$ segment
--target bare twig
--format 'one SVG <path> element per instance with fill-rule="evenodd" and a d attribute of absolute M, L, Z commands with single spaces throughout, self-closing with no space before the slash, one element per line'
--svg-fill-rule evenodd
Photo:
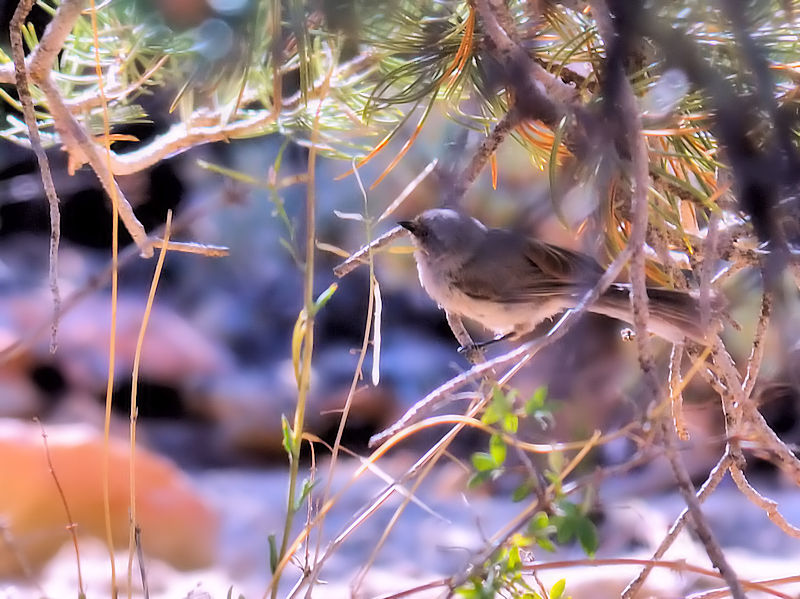
<path fill-rule="evenodd" d="M 674 431 L 666 424 L 666 420 L 662 419 L 662 431 L 668 458 L 680 492 L 684 499 L 696 533 L 711 561 L 724 578 L 731 590 L 732 596 L 738 599 L 746 599 L 737 576 L 729 564 L 704 515 L 689 475 L 675 448 Z"/>
<path fill-rule="evenodd" d="M 527 569 L 535 568 L 542 569 L 554 569 L 589 566 L 597 567 L 613 565 L 650 565 L 654 567 L 665 568 L 678 572 L 690 572 L 717 579 L 721 577 L 717 572 L 687 563 L 685 560 L 659 560 L 655 561 L 632 558 L 611 558 L 607 559 L 597 558 L 598 559 L 569 560 L 538 563 L 522 566 Z M 746 588 L 750 591 L 758 591 L 784 599 L 792 599 L 791 596 L 773 589 L 765 583 L 745 580 L 737 581 L 738 586 Z"/>
<path fill-rule="evenodd" d="M 712 493 L 723 479 L 731 462 L 730 454 L 726 452 L 712 470 L 706 480 L 697 492 L 697 499 L 700 504 Z M 689 509 L 687 506 L 673 523 L 666 535 L 653 555 L 652 560 L 659 560 L 665 554 L 685 525 L 689 516 Z M 624 590 L 622 594 L 622 599 L 632 599 L 644 583 L 647 577 L 653 568 L 652 564 L 647 564 L 639 574 Z"/>
<path fill-rule="evenodd" d="M 368 261 L 371 252 L 375 252 L 387 245 L 402 235 L 408 233 L 401 226 L 396 226 L 361 248 L 342 263 L 336 266 L 333 271 L 335 275 L 340 278 L 347 275 L 360 265 Z"/>
<path fill-rule="evenodd" d="M 628 242 L 632 248 L 631 269 L 631 297 L 639 360 L 651 398 L 656 399 L 660 393 L 647 333 L 649 314 L 647 297 L 644 247 L 648 221 L 649 157 L 635 95 L 623 68 L 623 61 L 631 43 L 632 33 L 629 21 L 634 20 L 636 9 L 620 3 L 615 4 L 619 12 L 630 11 L 627 15 L 616 14 L 619 30 L 613 30 L 610 13 L 604 0 L 592 0 L 593 13 L 609 47 L 609 56 L 615 55 L 617 60 L 610 61 L 607 85 L 607 94 L 616 96 L 621 108 L 617 114 L 619 121 L 628 140 L 633 176 L 631 234 Z M 680 491 L 691 515 L 695 530 L 711 561 L 721 573 L 736 599 L 745 599 L 744 592 L 736 575 L 730 566 L 702 511 L 689 475 L 676 450 L 673 430 L 663 417 L 661 423 L 662 436 L 667 456 Z"/>
<path fill-rule="evenodd" d="M 752 402 L 748 402 L 745 406 L 745 416 L 750 436 L 758 439 L 761 444 L 761 448 L 771 453 L 771 456 L 777 460 L 777 465 L 800 486 L 800 462 L 795 455 L 777 435 L 764 419 Z"/>
<path fill-rule="evenodd" d="M 48 159 L 41 142 L 32 98 L 29 86 L 28 75 L 25 62 L 22 35 L 22 29 L 25 25 L 25 21 L 33 5 L 33 0 L 21 0 L 15 9 L 10 25 L 10 38 L 15 76 L 15 81 L 32 148 L 36 156 L 46 197 L 49 205 L 50 227 L 49 262 L 49 283 L 53 301 L 53 315 L 51 327 L 51 353 L 56 351 L 56 340 L 61 301 L 58 283 L 58 251 L 60 240 L 60 214 L 59 201 L 53 181 Z M 61 13 L 75 7 L 75 1 L 65 3 L 66 8 Z M 51 40 L 52 36 L 45 35 L 43 40 Z M 46 59 L 39 61 L 47 64 Z M 47 56 L 44 52 L 39 56 Z M 48 33 L 53 28 L 48 27 Z"/>
<path fill-rule="evenodd" d="M 111 276 L 112 265 L 108 264 L 101 272 L 97 273 L 88 279 L 81 288 L 77 289 L 62 302 L 61 309 L 59 316 L 62 317 L 78 305 L 91 294 L 101 288 Z M 33 345 L 45 332 L 49 328 L 50 319 L 32 327 L 26 332 L 25 336 L 0 351 L 0 364 L 4 364 L 18 356 Z M 219 203 L 211 202 L 191 208 L 176 218 L 173 229 L 179 231 L 186 228 L 194 221 Z M 140 255 L 137 246 L 131 244 L 121 252 L 118 260 L 120 267 L 135 260 Z M 167 247 L 171 251 L 186 249 L 174 247 L 179 242 L 170 242 Z M 164 229 L 163 225 L 153 231 L 154 237 L 162 234 Z M 215 246 L 202 246 L 220 251 L 226 249 Z M 161 241 L 154 243 L 154 247 L 161 247 Z M 211 253 L 201 252 L 205 255 L 214 255 Z"/>
<path fill-rule="evenodd" d="M 517 109 L 511 108 L 495 125 L 492 131 L 482 142 L 469 163 L 461 173 L 454 187 L 447 195 L 448 200 L 445 204 L 457 204 L 478 176 L 486 164 L 510 131 L 520 123 L 520 115 Z"/>
<path fill-rule="evenodd" d="M 770 520 L 780 528 L 783 532 L 792 537 L 796 538 L 800 538 L 800 528 L 792 525 L 787 521 L 779 511 L 777 502 L 761 495 L 747 480 L 742 470 L 734 464 L 730 468 L 731 476 L 739 489 L 749 500 L 765 512 Z"/>
<path fill-rule="evenodd" d="M 433 171 L 438 163 L 438 159 L 432 159 L 426 166 L 401 192 L 378 217 L 377 222 L 381 222 L 397 210 L 402 204 L 428 175 Z"/>
<path fill-rule="evenodd" d="M 143 550 L 141 535 L 141 526 L 136 523 L 135 530 L 135 543 L 137 555 L 137 560 L 139 565 L 140 575 L 142 586 L 144 599 L 149 599 L 150 596 Z"/>
<path fill-rule="evenodd" d="M 41 429 L 41 433 L 48 469 L 56 486 L 58 494 L 65 512 L 68 523 L 66 527 L 70 534 L 75 552 L 76 562 L 76 566 L 80 595 L 85 597 L 85 590 L 82 575 L 79 546 L 76 532 L 77 524 L 73 518 L 64 492 L 54 468 L 52 461 L 47 438 L 47 434 L 41 422 L 38 418 L 34 419 L 39 423 Z"/>
<path fill-rule="evenodd" d="M 683 346 L 676 343 L 673 347 L 670 359 L 669 382 L 672 416 L 673 423 L 678 437 L 682 442 L 690 439 L 687 431 L 682 408 L 683 402 L 680 367 L 683 355 Z"/>
<path fill-rule="evenodd" d="M 770 291 L 765 289 L 762 296 L 762 300 L 761 311 L 754 335 L 751 352 L 747 364 L 747 368 L 745 378 L 743 384 L 743 390 L 745 398 L 750 398 L 758 378 L 758 375 L 763 357 L 765 348 L 765 336 L 769 323 L 772 305 L 772 295 Z"/>
<path fill-rule="evenodd" d="M 577 95 L 575 88 L 565 83 L 532 60 L 526 50 L 514 40 L 515 34 L 507 31 L 503 25 L 514 23 L 506 3 L 497 0 L 475 0 L 475 6 L 480 18 L 487 40 L 487 49 L 504 71 L 506 83 L 514 92 L 515 106 L 520 112 L 520 117 L 540 120 L 550 127 L 555 127 L 573 109 L 577 107 L 576 99 Z M 585 132 L 574 126 L 569 126 L 565 142 L 574 150 L 573 140 L 583 140 Z"/>
<path fill-rule="evenodd" d="M 135 215 L 132 208 L 109 170 L 104 150 L 90 138 L 85 128 L 78 122 L 64 102 L 63 98 L 49 75 L 45 75 L 41 80 L 37 82 L 47 98 L 49 108 L 60 136 L 70 153 L 71 160 L 78 163 L 89 162 L 109 197 L 118 197 L 119 216 L 144 257 L 150 257 L 153 253 L 152 245 L 148 240 L 146 231 Z"/>

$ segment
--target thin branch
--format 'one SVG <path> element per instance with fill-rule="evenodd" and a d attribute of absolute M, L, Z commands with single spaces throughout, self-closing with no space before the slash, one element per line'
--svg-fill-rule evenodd
<path fill-rule="evenodd" d="M 631 233 L 629 240 L 632 251 L 630 275 L 634 325 L 640 364 L 651 399 L 658 398 L 660 391 L 647 332 L 649 314 L 646 283 L 644 246 L 648 220 L 649 157 L 636 98 L 623 67 L 623 61 L 628 53 L 633 34 L 631 27 L 638 9 L 616 1 L 615 23 L 611 23 L 611 15 L 604 0 L 593 0 L 593 13 L 601 31 L 605 31 L 605 40 L 609 47 L 609 69 L 605 102 L 610 103 L 609 96 L 615 96 L 621 108 L 616 116 L 628 141 L 633 173 Z M 689 475 L 676 450 L 674 432 L 666 419 L 661 418 L 662 437 L 667 456 L 679 489 L 691 515 L 695 530 L 711 561 L 722 575 L 736 599 L 745 599 L 744 591 L 734 571 L 730 566 L 703 513 Z M 612 54 L 618 59 L 611 61 Z"/>
<path fill-rule="evenodd" d="M 711 570 L 690 564 L 683 560 L 661 560 L 655 561 L 632 558 L 610 558 L 606 559 L 598 558 L 599 559 L 569 560 L 557 561 L 524 565 L 524 569 L 556 569 L 572 567 L 581 567 L 588 566 L 597 567 L 615 565 L 646 565 L 650 564 L 655 567 L 666 568 L 678 572 L 691 572 L 716 579 L 720 579 L 720 574 Z M 746 580 L 737 581 L 738 586 L 746 588 L 751 591 L 759 591 L 767 594 L 785 599 L 792 599 L 792 596 L 782 593 L 771 588 L 765 583 Z"/>
<path fill-rule="evenodd" d="M 702 503 L 714 491 L 722 480 L 732 462 L 730 454 L 726 452 L 711 471 L 708 477 L 697 493 L 697 502 Z M 654 553 L 652 560 L 660 560 L 673 543 L 686 524 L 689 514 L 689 508 L 686 506 L 674 522 Z M 647 577 L 653 568 L 653 564 L 647 564 L 636 578 L 627 585 L 622 594 L 621 599 L 632 599 L 643 585 Z"/>
<path fill-rule="evenodd" d="M 574 87 L 567 84 L 547 71 L 533 60 L 524 48 L 514 41 L 514 33 L 509 33 L 502 24 L 514 23 L 505 2 L 494 0 L 475 0 L 475 6 L 480 18 L 486 37 L 485 43 L 489 52 L 498 62 L 504 72 L 507 86 L 514 91 L 515 103 L 523 117 L 539 120 L 551 127 L 555 127 L 568 111 L 567 104 L 575 101 L 577 93 Z"/>
<path fill-rule="evenodd" d="M 762 445 L 761 449 L 768 451 L 777 461 L 778 466 L 800 487 L 800 461 L 779 437 L 764 419 L 752 402 L 748 402 L 745 406 L 745 414 L 750 438 L 757 438 Z"/>
<path fill-rule="evenodd" d="M 375 252 L 387 245 L 402 235 L 407 234 L 406 230 L 399 226 L 396 226 L 391 229 L 368 244 L 362 247 L 343 262 L 335 267 L 333 271 L 336 277 L 340 278 L 345 276 L 362 264 L 368 261 L 371 252 Z"/>
<path fill-rule="evenodd" d="M 765 336 L 769 323 L 772 305 L 772 293 L 765 289 L 762 295 L 762 301 L 761 310 L 754 335 L 751 352 L 748 359 L 746 373 L 743 385 L 744 397 L 750 398 L 758 378 L 758 376 L 765 349 Z"/>
<path fill-rule="evenodd" d="M 51 76 L 47 75 L 37 82 L 47 98 L 49 109 L 53 117 L 55 125 L 63 142 L 67 147 L 73 163 L 89 163 L 109 196 L 115 194 L 118 199 L 119 215 L 127 230 L 140 250 L 143 257 L 151 257 L 154 251 L 145 231 L 108 167 L 105 152 L 101 152 L 101 147 L 90 138 L 86 130 L 77 120 L 66 105 Z"/>
<path fill-rule="evenodd" d="M 682 385 L 680 369 L 683 355 L 683 345 L 679 344 L 674 344 L 670 358 L 669 379 L 669 384 L 672 416 L 673 424 L 679 440 L 684 441 L 689 440 L 689 435 L 687 431 L 683 413 L 683 404 Z"/>
<path fill-rule="evenodd" d="M 733 464 L 730 469 L 731 476 L 739 489 L 750 501 L 765 512 L 769 519 L 788 535 L 795 538 L 800 538 L 800 528 L 794 526 L 789 523 L 778 510 L 778 503 L 760 494 L 747 480 L 742 470 Z"/>
<path fill-rule="evenodd" d="M 62 302 L 59 317 L 62 317 L 73 309 L 94 292 L 104 286 L 111 276 L 113 266 L 109 263 L 102 271 L 91 276 L 82 287 L 77 289 Z M 0 350 L 0 366 L 16 358 L 29 348 L 43 335 L 50 325 L 50 319 L 29 328 L 23 337 L 7 347 Z M 190 209 L 178 216 L 173 226 L 174 231 L 180 231 L 218 205 L 218 202 L 209 202 Z M 137 245 L 131 244 L 121 252 L 118 260 L 120 267 L 130 263 L 140 256 Z M 168 247 L 169 251 L 180 251 L 185 248 L 174 247 L 177 242 L 169 242 Z M 153 231 L 155 237 L 162 235 L 164 228 L 164 224 Z M 152 247 L 161 247 L 162 243 L 159 239 Z M 204 252 L 203 255 L 213 255 Z M 206 246 L 213 248 L 217 246 Z"/>
<path fill-rule="evenodd" d="M 78 584 L 80 596 L 85 596 L 85 590 L 82 575 L 80 555 L 78 540 L 76 531 L 77 525 L 72 515 L 62 486 L 55 471 L 47 439 L 47 434 L 43 425 L 39 419 L 35 418 L 36 422 L 40 425 L 43 443 L 48 469 L 54 482 L 68 522 L 67 527 L 71 537 L 75 553 L 76 563 L 76 571 L 78 579 Z"/>
<path fill-rule="evenodd" d="M 143 547 L 141 537 L 141 526 L 137 524 L 135 527 L 135 543 L 139 567 L 144 599 L 149 599 L 150 597 L 149 587 L 145 563 Z"/>
<path fill-rule="evenodd" d="M 446 204 L 456 204 L 462 199 L 466 192 L 476 179 L 486 164 L 505 138 L 519 123 L 521 119 L 519 111 L 512 107 L 495 125 L 491 133 L 483 140 L 469 163 L 461 173 L 453 189 L 449 192 Z"/>
<path fill-rule="evenodd" d="M 29 86 L 28 75 L 25 62 L 22 35 L 22 30 L 25 26 L 25 21 L 33 5 L 33 0 L 21 0 L 15 9 L 10 25 L 10 37 L 16 86 L 22 107 L 23 116 L 28 129 L 29 139 L 37 160 L 46 197 L 49 205 L 50 227 L 49 256 L 49 284 L 53 301 L 53 314 L 51 328 L 51 352 L 55 352 L 61 300 L 58 282 L 58 252 L 60 240 L 60 213 L 59 202 L 47 156 L 41 142 L 34 106 Z M 73 2 L 65 5 L 68 9 L 74 6 Z M 45 36 L 48 40 L 53 36 Z M 48 27 L 48 33 L 52 28 Z"/>
<path fill-rule="evenodd" d="M 80 16 L 86 2 L 85 0 L 65 0 L 59 5 L 55 14 L 46 28 L 44 33 L 36 46 L 32 51 L 29 58 L 29 71 L 33 80 L 38 83 L 49 75 L 55 61 L 62 50 L 66 40 L 71 33 L 75 23 Z"/>

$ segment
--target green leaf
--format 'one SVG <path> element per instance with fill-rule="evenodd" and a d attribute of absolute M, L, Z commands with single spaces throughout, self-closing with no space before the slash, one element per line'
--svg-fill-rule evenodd
<path fill-rule="evenodd" d="M 504 417 L 502 425 L 503 429 L 507 432 L 511 434 L 515 434 L 518 430 L 519 418 L 516 414 L 510 413 Z"/>
<path fill-rule="evenodd" d="M 505 461 L 507 454 L 507 448 L 505 443 L 500 435 L 492 435 L 490 438 L 489 449 L 491 457 L 493 460 L 495 465 L 502 465 Z"/>
<path fill-rule="evenodd" d="M 564 457 L 562 452 L 558 451 L 554 451 L 547 454 L 548 464 L 551 470 L 555 473 L 559 473 L 563 470 L 564 464 Z"/>
<path fill-rule="evenodd" d="M 599 544 L 597 531 L 596 527 L 589 517 L 584 516 L 576 522 L 576 535 L 581 546 L 585 552 L 589 557 L 594 557 Z"/>
<path fill-rule="evenodd" d="M 561 599 L 564 595 L 566 584 L 565 579 L 559 579 L 551 588 L 549 593 L 550 599 Z"/>
<path fill-rule="evenodd" d="M 467 488 L 473 489 L 479 486 L 491 478 L 492 470 L 477 472 L 471 476 L 467 483 Z"/>
<path fill-rule="evenodd" d="M 498 466 L 492 455 L 484 452 L 477 452 L 472 455 L 471 461 L 476 470 L 480 472 L 489 472 Z"/>
<path fill-rule="evenodd" d="M 521 559 L 518 547 L 514 546 L 509 551 L 507 563 L 508 570 L 515 571 L 519 569 L 521 565 Z"/>
<path fill-rule="evenodd" d="M 278 554 L 277 542 L 275 534 L 268 535 L 269 551 L 269 556 L 270 572 L 274 574 L 278 564 L 280 558 Z"/>
<path fill-rule="evenodd" d="M 294 445 L 294 435 L 288 420 L 285 415 L 281 415 L 282 433 L 282 438 L 283 446 L 288 455 L 291 457 L 292 453 L 292 449 Z"/>
<path fill-rule="evenodd" d="M 503 418 L 503 414 L 502 410 L 498 405 L 494 403 L 490 403 L 486 409 L 481 419 L 482 422 L 488 425 L 492 425 L 499 421 Z"/>
<path fill-rule="evenodd" d="M 519 502 L 525 499 L 530 495 L 533 490 L 533 485 L 529 481 L 525 481 L 514 490 L 511 497 L 513 502 Z"/>
<path fill-rule="evenodd" d="M 547 386 L 540 386 L 535 390 L 533 394 L 528 400 L 525 405 L 525 412 L 531 417 L 536 411 L 541 409 L 544 407 L 547 396 Z"/>
<path fill-rule="evenodd" d="M 531 531 L 535 531 L 543 529 L 550 525 L 549 518 L 548 514 L 543 511 L 538 511 L 532 518 L 529 524 L 529 528 Z"/>
<path fill-rule="evenodd" d="M 299 511 L 303 503 L 306 499 L 313 488 L 316 484 L 316 481 L 312 482 L 310 479 L 306 478 L 303 482 L 300 494 L 295 502 L 294 511 Z"/>
<path fill-rule="evenodd" d="M 570 516 L 559 516 L 553 519 L 556 527 L 556 538 L 559 544 L 564 544 L 570 541 L 575 536 L 577 527 L 576 517 Z"/>
<path fill-rule="evenodd" d="M 334 294 L 338 288 L 338 283 L 332 283 L 327 289 L 320 294 L 314 303 L 313 310 L 313 314 L 316 315 L 328 302 Z"/>
<path fill-rule="evenodd" d="M 500 386 L 494 386 L 492 393 L 492 403 L 498 406 L 498 408 L 502 410 L 502 414 L 508 412 L 511 406 L 511 399 L 513 399 L 513 391 L 506 394 Z"/>
<path fill-rule="evenodd" d="M 479 599 L 483 596 L 480 590 L 473 587 L 469 588 L 462 587 L 457 589 L 456 593 L 465 599 Z"/>
<path fill-rule="evenodd" d="M 542 537 L 536 539 L 536 544 L 548 552 L 553 553 L 556 551 L 556 547 L 552 541 L 547 538 Z"/>

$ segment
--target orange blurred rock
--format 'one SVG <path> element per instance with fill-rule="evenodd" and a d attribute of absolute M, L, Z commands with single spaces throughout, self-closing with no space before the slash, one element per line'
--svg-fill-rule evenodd
<path fill-rule="evenodd" d="M 40 428 L 36 425 L 0 419 L 0 523 L 5 529 L 4 537 L 13 543 L 0 543 L 0 577 L 21 573 L 20 557 L 34 568 L 40 567 L 70 538 L 63 504 L 48 466 Z M 146 554 L 163 560 L 178 568 L 191 569 L 207 566 L 214 560 L 219 526 L 218 516 L 193 490 L 187 477 L 167 460 L 138 446 L 135 459 L 136 517 L 142 531 L 142 544 Z M 54 469 L 63 490 L 79 535 L 89 535 L 104 539 L 103 481 L 104 445 L 102 434 L 84 425 L 53 425 L 46 427 L 50 454 Z M 129 515 L 129 447 L 126 441 L 111 438 L 109 452 L 110 500 L 113 538 L 116 546 L 127 546 Z"/>

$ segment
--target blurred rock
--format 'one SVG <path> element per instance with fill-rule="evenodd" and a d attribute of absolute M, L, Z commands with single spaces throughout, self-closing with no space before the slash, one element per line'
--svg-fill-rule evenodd
<path fill-rule="evenodd" d="M 39 426 L 0 419 L 0 477 L 4 489 L 0 497 L 0 518 L 11 544 L 0 544 L 0 575 L 7 576 L 21 573 L 20 559 L 38 569 L 70 538 L 64 507 L 48 465 Z M 145 553 L 163 560 L 178 568 L 189 569 L 206 566 L 215 559 L 219 517 L 196 493 L 183 473 L 168 461 L 142 448 L 137 448 L 135 465 L 137 501 L 135 518 L 141 527 Z M 104 455 L 109 459 L 111 524 L 115 544 L 119 547 L 127 546 L 129 523 L 129 442 L 112 438 L 106 454 L 102 434 L 82 425 L 53 425 L 46 428 L 51 461 L 79 534 L 104 538 L 103 481 Z"/>
<path fill-rule="evenodd" d="M 268 455 L 285 455 L 282 443 L 281 415 L 286 415 L 291 422 L 297 399 L 297 389 L 289 363 L 266 370 L 238 369 L 230 374 L 213 380 L 198 394 L 199 402 L 198 406 L 203 414 L 218 425 L 223 444 L 241 451 L 264 453 Z M 306 415 L 306 428 L 314 431 L 318 421 L 318 410 L 308 409 Z"/>
<path fill-rule="evenodd" d="M 0 368 L 0 418 L 29 418 L 40 413 L 43 403 L 40 394 L 29 378 L 15 372 L 10 372 L 4 368 Z"/>
<path fill-rule="evenodd" d="M 229 367 L 229 354 L 224 348 L 215 343 L 164 302 L 156 302 L 152 310 L 144 342 L 139 375 L 148 380 L 182 386 L 192 380 L 215 374 Z M 58 352 L 52 357 L 49 351 L 49 338 L 47 334 L 40 337 L 28 352 L 35 359 L 59 367 L 69 385 L 91 391 L 104 390 L 107 376 L 110 317 L 110 300 L 106 294 L 97 294 L 84 300 L 64 316 L 58 329 Z M 5 314 L 6 338 L 22 339 L 50 318 L 52 309 L 49 295 L 42 292 L 10 294 L 0 297 L 0 313 Z M 135 350 L 145 304 L 145 298 L 122 295 L 119 299 L 117 309 L 117 351 L 115 367 L 115 377 L 130 378 Z"/>
<path fill-rule="evenodd" d="M 203 392 L 199 410 L 210 420 L 217 424 L 222 448 L 255 453 L 268 457 L 285 457 L 282 438 L 281 416 L 285 415 L 291 424 L 296 405 L 298 391 L 291 362 L 287 360 L 261 370 L 249 369 L 227 374 L 210 383 Z M 305 417 L 305 429 L 332 442 L 347 398 L 355 365 L 355 357 L 344 351 L 338 351 L 339 359 L 346 364 L 338 374 L 327 368 L 331 353 L 322 352 L 321 369 L 314 366 Z M 352 401 L 344 441 L 347 446 L 366 447 L 366 441 L 386 420 L 394 410 L 394 395 L 385 387 L 375 387 L 360 382 Z"/>

